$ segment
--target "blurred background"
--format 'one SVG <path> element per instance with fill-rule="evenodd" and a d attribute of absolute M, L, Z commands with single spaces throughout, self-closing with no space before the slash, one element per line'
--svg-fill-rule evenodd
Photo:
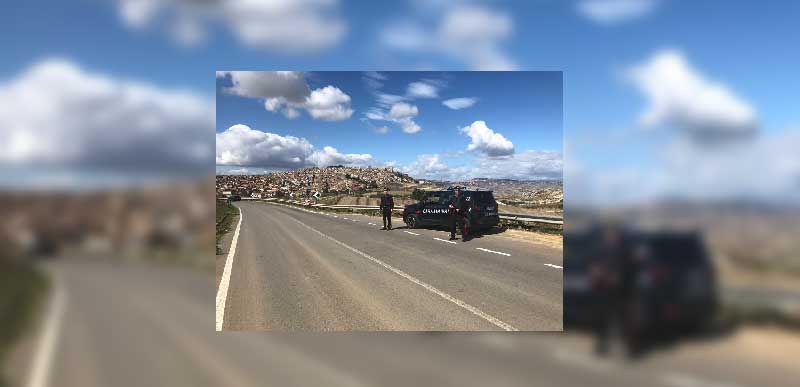
<path fill-rule="evenodd" d="M 31 1 L 4 4 L 0 19 L 0 190 L 0 332 L 1 385 L 74 385 L 562 385 L 766 386 L 795 384 L 800 346 L 800 259 L 799 254 L 800 130 L 796 107 L 800 53 L 793 44 L 800 4 L 790 1 L 585 0 L 483 1 L 412 0 L 393 2 L 318 0 L 113 0 Z M 212 322 L 213 274 L 211 254 L 213 243 L 214 72 L 219 69 L 564 70 L 565 194 L 565 334 L 373 334 L 297 335 L 214 331 Z"/>

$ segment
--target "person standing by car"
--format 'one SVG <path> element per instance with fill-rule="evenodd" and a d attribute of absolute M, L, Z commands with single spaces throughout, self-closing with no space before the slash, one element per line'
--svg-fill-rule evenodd
<path fill-rule="evenodd" d="M 461 195 L 460 187 L 454 187 L 454 193 L 450 199 L 448 205 L 450 221 L 450 240 L 455 240 L 456 228 L 464 226 L 466 211 L 467 207 L 467 203 L 463 195 Z M 466 226 L 462 231 L 462 241 L 466 241 L 468 239 Z"/>
<path fill-rule="evenodd" d="M 388 188 L 384 188 L 384 194 L 380 198 L 380 210 L 382 214 L 383 222 L 383 228 L 380 230 L 392 230 L 391 220 L 392 212 L 394 206 L 393 197 L 389 193 Z"/>

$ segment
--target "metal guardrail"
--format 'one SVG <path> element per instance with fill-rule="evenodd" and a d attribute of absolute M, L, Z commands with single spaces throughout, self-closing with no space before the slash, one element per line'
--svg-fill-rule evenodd
<path fill-rule="evenodd" d="M 558 224 L 563 225 L 563 217 L 532 215 L 528 214 L 498 213 L 500 219 L 527 222 Z M 274 201 L 318 208 L 343 209 L 379 210 L 379 206 L 361 205 L 338 205 L 316 204 L 307 205 L 300 201 L 283 199 L 268 198 L 260 200 L 265 201 Z M 396 208 L 392 210 L 398 212 L 403 212 L 403 208 Z"/>

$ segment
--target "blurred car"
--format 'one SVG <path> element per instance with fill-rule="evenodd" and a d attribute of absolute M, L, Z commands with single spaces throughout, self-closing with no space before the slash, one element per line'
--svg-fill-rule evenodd
<path fill-rule="evenodd" d="M 418 203 L 406 205 L 403 212 L 403 220 L 410 229 L 424 226 L 449 226 L 449 212 L 448 203 L 454 194 L 452 186 L 446 190 L 428 191 Z M 473 230 L 487 229 L 496 226 L 499 222 L 498 207 L 493 195 L 492 191 L 474 190 L 466 190 L 462 189 L 461 193 L 469 204 L 468 211 L 471 226 Z"/>
<path fill-rule="evenodd" d="M 656 333 L 674 333 L 699 328 L 710 322 L 716 314 L 717 304 L 717 284 L 713 264 L 698 233 L 665 231 L 653 232 L 625 230 L 622 234 L 617 251 L 620 255 L 612 267 L 604 267 L 622 284 L 624 278 L 630 278 L 628 291 L 615 290 L 610 293 L 615 297 L 626 297 L 626 300 L 613 300 L 622 303 L 627 334 L 638 336 L 652 336 Z M 599 307 L 613 308 L 613 305 L 597 305 L 610 302 L 594 287 L 590 272 L 594 266 L 612 266 L 608 261 L 599 260 L 608 251 L 603 251 L 603 227 L 592 227 L 585 230 L 566 232 L 564 242 L 564 321 L 567 326 L 584 326 L 596 324 L 603 314 L 597 312 Z"/>

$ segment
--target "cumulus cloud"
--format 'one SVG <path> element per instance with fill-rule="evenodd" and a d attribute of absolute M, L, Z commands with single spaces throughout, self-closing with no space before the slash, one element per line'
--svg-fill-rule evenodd
<path fill-rule="evenodd" d="M 614 24 L 624 22 L 641 18 L 650 14 L 656 9 L 659 4 L 660 0 L 582 0 L 577 3 L 577 10 L 579 14 L 597 23 L 604 24 Z"/>
<path fill-rule="evenodd" d="M 442 101 L 443 105 L 453 110 L 458 110 L 468 108 L 472 106 L 477 102 L 477 98 L 468 98 L 455 98 Z"/>
<path fill-rule="evenodd" d="M 521 180 L 562 180 L 563 162 L 563 153 L 556 151 L 527 150 L 516 153 L 508 157 L 501 158 L 489 157 L 481 157 L 477 158 L 473 172 L 473 177 L 507 178 Z"/>
<path fill-rule="evenodd" d="M 119 14 L 124 22 L 131 28 L 139 29 L 164 26 L 179 42 L 190 45 L 195 45 L 204 41 L 209 31 L 219 25 L 227 27 L 244 45 L 286 52 L 312 52 L 332 47 L 341 41 L 347 30 L 346 23 L 338 16 L 338 0 L 266 0 L 262 1 L 242 0 L 117 0 Z"/>
<path fill-rule="evenodd" d="M 326 87 L 312 91 L 306 100 L 303 106 L 313 118 L 329 121 L 340 121 L 345 120 L 351 117 L 353 111 L 350 107 L 351 98 L 339 89 L 332 86 L 326 86 Z"/>
<path fill-rule="evenodd" d="M 416 157 L 415 161 L 398 167 L 399 171 L 406 173 L 415 178 L 446 180 L 452 179 L 453 175 L 453 172 L 449 166 L 443 162 L 438 154 L 421 154 Z"/>
<path fill-rule="evenodd" d="M 755 108 L 738 96 L 724 84 L 708 79 L 692 67 L 681 52 L 673 50 L 664 50 L 656 53 L 646 61 L 628 69 L 625 76 L 648 98 L 648 108 L 640 117 L 641 124 L 648 127 L 668 125 L 682 129 L 697 140 L 710 141 L 739 136 L 753 133 L 757 127 Z"/>
<path fill-rule="evenodd" d="M 510 155 L 514 153 L 514 146 L 512 142 L 507 139 L 501 134 L 494 131 L 486 125 L 485 121 L 476 121 L 471 124 L 458 130 L 470 137 L 472 141 L 467 148 L 468 151 L 476 151 L 491 157 L 498 157 Z"/>
<path fill-rule="evenodd" d="M 408 85 L 407 95 L 412 98 L 438 98 L 438 89 L 437 85 L 422 81 L 417 82 L 413 82 Z"/>
<path fill-rule="evenodd" d="M 283 71 L 230 71 L 217 73 L 218 78 L 229 78 L 232 86 L 223 88 L 225 92 L 249 98 L 263 98 L 265 109 L 271 112 L 280 112 L 289 119 L 297 118 L 300 114 L 299 109 L 304 109 L 314 119 L 329 121 L 340 121 L 348 119 L 352 116 L 351 97 L 336 87 L 329 85 L 325 87 L 311 90 L 307 83 L 303 72 Z"/>
<path fill-rule="evenodd" d="M 412 118 L 418 115 L 418 110 L 417 106 L 401 102 L 393 105 L 389 111 L 388 118 L 393 119 L 399 120 L 401 119 Z"/>
<path fill-rule="evenodd" d="M 228 72 L 218 72 L 216 77 L 229 77 L 232 85 L 223 89 L 227 92 L 237 95 L 250 98 L 260 98 L 273 99 L 273 106 L 277 106 L 281 101 L 286 101 L 294 103 L 303 103 L 311 91 L 305 79 L 305 73 L 296 71 L 230 71 Z"/>
<path fill-rule="evenodd" d="M 320 150 L 316 149 L 307 139 L 290 136 L 285 136 L 253 129 L 246 125 L 238 124 L 232 126 L 223 132 L 216 134 L 216 166 L 233 166 L 256 167 L 271 169 L 291 169 L 311 166 L 348 165 L 364 166 L 372 164 L 372 156 L 368 154 L 344 154 L 329 146 L 324 147 Z"/>
<path fill-rule="evenodd" d="M 418 115 L 418 109 L 415 105 L 411 105 L 403 102 L 393 104 L 387 116 L 387 119 L 399 123 L 403 132 L 410 134 L 414 134 L 421 131 L 421 127 L 416 123 L 412 119 Z"/>
<path fill-rule="evenodd" d="M 69 60 L 49 59 L 34 64 L 17 77 L 0 83 L 0 140 L 3 150 L 0 154 L 0 165 L 11 168 L 31 168 L 46 172 L 54 168 L 74 170 L 83 173 L 87 171 L 114 172 L 121 178 L 135 174 L 154 174 L 200 172 L 208 169 L 213 147 L 212 132 L 215 119 L 214 101 L 191 92 L 159 87 L 149 84 L 121 79 L 84 70 Z"/>
<path fill-rule="evenodd" d="M 326 146 L 321 150 L 315 151 L 308 157 L 308 161 L 312 164 L 316 166 L 342 165 L 361 166 L 367 166 L 374 162 L 371 154 L 343 154 L 333 147 Z"/>
<path fill-rule="evenodd" d="M 438 20 L 432 25 L 425 25 L 421 23 L 406 21 L 390 25 L 384 29 L 381 35 L 382 42 L 387 46 L 395 49 L 419 53 L 444 53 L 455 59 L 468 63 L 475 70 L 516 70 L 517 64 L 503 52 L 502 45 L 513 33 L 513 21 L 507 13 L 486 7 L 467 4 L 459 4 L 436 12 Z"/>

